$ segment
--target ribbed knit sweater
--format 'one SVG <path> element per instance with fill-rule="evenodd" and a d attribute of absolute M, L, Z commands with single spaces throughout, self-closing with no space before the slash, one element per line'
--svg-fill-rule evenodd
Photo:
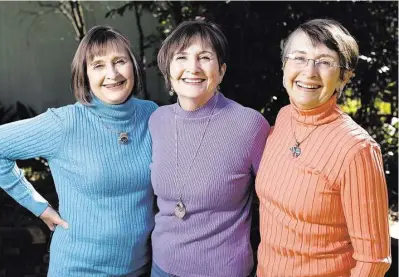
<path fill-rule="evenodd" d="M 251 208 L 254 176 L 256 174 L 269 130 L 269 124 L 259 112 L 242 106 L 219 93 L 214 96 L 203 107 L 191 112 L 185 111 L 177 104 L 160 107 L 150 118 L 149 126 L 153 142 L 153 160 L 151 166 L 151 178 L 159 209 L 155 219 L 155 226 L 152 236 L 153 260 L 162 269 L 171 274 L 184 277 L 247 277 L 253 267 L 253 258 L 250 241 Z M 187 215 L 182 219 L 177 218 L 174 213 L 180 189 L 182 194 L 182 199 L 187 209 Z M 176 127 L 178 131 L 178 169 L 176 165 Z M 192 161 L 202 136 L 203 140 L 191 168 Z M 204 136 L 203 134 L 210 117 L 210 121 Z M 181 181 L 176 183 L 176 174 Z M 177 121 L 175 126 L 175 114 Z"/>
<path fill-rule="evenodd" d="M 85 106 L 79 103 L 49 110 L 36 117 L 0 126 L 0 186 L 19 203 L 38 216 L 48 207 L 48 202 L 39 195 L 17 167 L 15 160 L 41 156 L 47 159 L 54 179 L 59 199 L 59 214 L 70 225 L 67 230 L 57 226 L 52 239 L 50 252 L 49 277 L 88 277 L 137 276 L 143 273 L 145 265 L 150 262 L 150 252 L 149 237 L 154 225 L 153 192 L 150 181 L 151 141 L 148 129 L 148 120 L 150 115 L 157 107 L 155 103 L 132 98 L 122 105 L 108 105 L 94 97 L 91 106 Z M 124 145 L 118 144 L 118 131 L 128 131 L 130 143 Z"/>
<path fill-rule="evenodd" d="M 256 180 L 256 191 L 260 200 L 260 230 L 261 240 L 258 252 L 258 264 L 257 273 L 259 277 L 348 277 L 375 277 L 384 276 L 390 265 L 390 239 L 388 231 L 388 211 L 387 190 L 380 148 L 367 132 L 339 109 L 334 95 L 329 101 L 312 110 L 301 110 L 292 104 L 281 109 L 267 142 Z M 291 126 L 291 121 L 298 142 L 304 140 L 300 147 L 303 153 L 298 157 L 294 158 L 290 150 L 295 143 Z"/>

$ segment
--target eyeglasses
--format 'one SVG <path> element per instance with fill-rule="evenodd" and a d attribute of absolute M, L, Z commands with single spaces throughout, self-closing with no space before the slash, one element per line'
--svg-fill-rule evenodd
<path fill-rule="evenodd" d="M 289 60 L 290 62 L 289 64 L 297 68 L 303 68 L 307 66 L 310 59 L 314 62 L 315 67 L 321 70 L 330 70 L 334 68 L 346 68 L 343 66 L 341 66 L 332 60 L 328 58 L 314 59 L 307 58 L 305 55 L 301 54 L 288 54 L 285 58 Z"/>

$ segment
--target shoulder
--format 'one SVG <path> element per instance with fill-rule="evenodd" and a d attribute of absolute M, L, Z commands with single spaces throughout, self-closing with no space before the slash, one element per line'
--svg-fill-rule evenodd
<path fill-rule="evenodd" d="M 286 117 L 290 115 L 290 105 L 285 105 L 287 106 L 282 107 L 279 111 L 276 118 L 276 122 L 280 120 L 285 117 Z"/>
<path fill-rule="evenodd" d="M 257 132 L 261 129 L 269 130 L 270 126 L 268 122 L 265 118 L 260 112 L 256 110 L 242 105 L 238 103 L 233 100 L 226 98 L 226 104 L 225 108 L 226 114 L 228 114 L 233 122 L 238 123 L 245 128 L 249 128 L 251 132 Z"/>
<path fill-rule="evenodd" d="M 135 100 L 135 104 L 139 109 L 139 110 L 143 112 L 142 114 L 145 115 L 150 116 L 157 108 L 158 110 L 158 105 L 154 102 L 149 100 L 145 100 L 136 98 Z"/>
<path fill-rule="evenodd" d="M 172 105 L 166 105 L 159 107 L 151 114 L 150 118 L 150 122 L 156 122 L 166 117 L 164 116 L 167 115 L 173 114 L 173 105 L 175 104 L 170 104 Z"/>
<path fill-rule="evenodd" d="M 367 174 L 368 171 L 373 170 L 377 168 L 382 169 L 383 167 L 383 162 L 381 148 L 378 142 L 363 128 L 353 120 L 350 116 L 346 114 L 341 123 L 343 135 L 341 139 L 343 146 L 339 149 L 341 155 L 342 173 L 357 169 L 361 174 Z"/>
<path fill-rule="evenodd" d="M 378 147 L 379 149 L 379 144 L 374 140 L 366 130 L 357 123 L 347 114 L 343 114 L 340 120 L 341 121 L 339 126 L 342 133 L 345 134 L 344 139 L 349 146 L 352 153 L 355 154 L 361 151 L 362 149 L 372 147 Z"/>
<path fill-rule="evenodd" d="M 81 103 L 77 102 L 77 103 L 64 106 L 56 108 L 50 108 L 45 112 L 56 118 L 60 120 L 65 120 L 69 115 L 75 116 L 80 113 L 82 113 L 82 111 L 84 108 L 84 107 Z"/>

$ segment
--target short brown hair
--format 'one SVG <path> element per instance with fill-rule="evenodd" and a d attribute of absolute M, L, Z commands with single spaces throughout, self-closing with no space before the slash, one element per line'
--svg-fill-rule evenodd
<path fill-rule="evenodd" d="M 293 39 L 296 34 L 303 32 L 309 37 L 314 46 L 319 43 L 336 52 L 339 57 L 339 62 L 341 67 L 340 72 L 340 79 L 343 81 L 345 70 L 353 71 L 355 68 L 358 61 L 359 53 L 359 47 L 354 37 L 349 32 L 349 31 L 338 22 L 330 19 L 313 19 L 302 24 L 289 35 L 284 44 L 282 51 L 282 62 L 284 63 Z"/>
<path fill-rule="evenodd" d="M 205 43 L 209 44 L 215 52 L 218 60 L 219 70 L 225 62 L 226 64 L 228 57 L 228 43 L 226 38 L 219 27 L 214 23 L 203 20 L 193 20 L 191 21 L 185 21 L 179 24 L 174 30 L 163 42 L 157 56 L 158 66 L 165 80 L 166 89 L 170 90 L 171 86 L 170 79 L 170 63 L 176 51 L 181 51 L 187 48 L 192 43 L 194 39 L 199 38 Z"/>
<path fill-rule="evenodd" d="M 117 48 L 122 48 L 127 51 L 133 64 L 134 78 L 134 86 L 132 92 L 136 90 L 138 93 L 142 88 L 142 68 L 132 52 L 130 41 L 122 34 L 109 26 L 96 26 L 91 29 L 88 32 L 83 38 L 78 47 L 72 62 L 71 70 L 72 76 L 71 83 L 71 87 L 77 100 L 82 104 L 86 104 L 90 103 L 92 97 L 91 95 L 89 82 L 87 74 L 87 61 L 92 59 L 98 55 L 103 55 L 109 45 L 115 46 Z"/>

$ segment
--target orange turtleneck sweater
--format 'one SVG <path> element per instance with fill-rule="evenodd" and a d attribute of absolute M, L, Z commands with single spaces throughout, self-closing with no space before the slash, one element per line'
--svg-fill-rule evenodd
<path fill-rule="evenodd" d="M 390 249 L 390 239 L 388 225 L 388 209 L 387 190 L 380 147 L 365 130 L 339 109 L 334 95 L 329 101 L 312 110 L 300 110 L 292 104 L 282 108 L 277 117 L 276 123 L 268 138 L 256 180 L 256 191 L 260 201 L 260 230 L 261 240 L 258 251 L 257 277 L 347 277 L 376 277 L 383 276 L 391 264 Z M 301 154 L 294 158 L 290 148 L 295 145 L 294 132 L 296 139 L 300 142 Z"/>

